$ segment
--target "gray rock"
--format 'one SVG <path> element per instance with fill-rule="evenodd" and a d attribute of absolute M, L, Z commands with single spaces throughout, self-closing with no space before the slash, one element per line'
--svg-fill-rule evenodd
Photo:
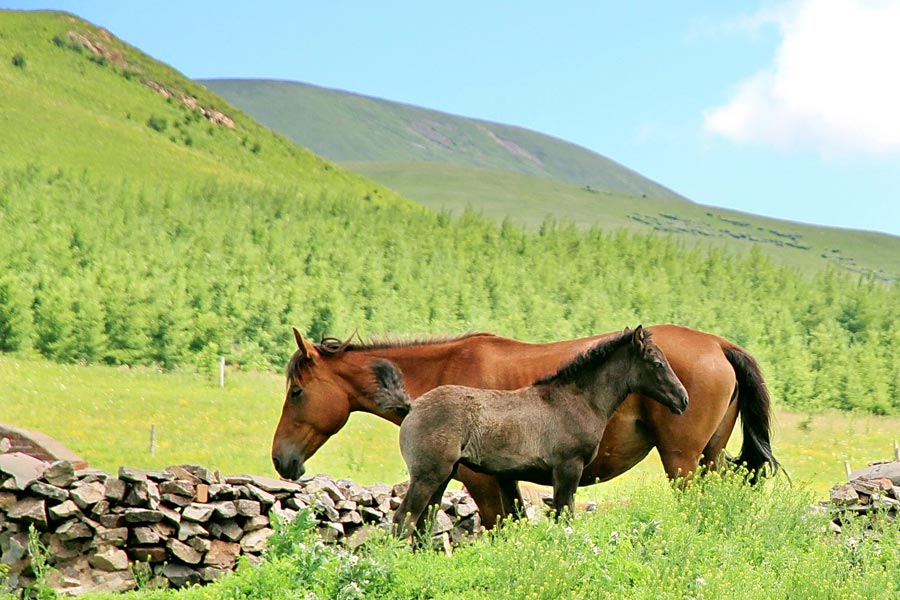
<path fill-rule="evenodd" d="M 126 551 L 131 560 L 146 563 L 162 563 L 168 560 L 168 552 L 165 546 L 144 546 L 127 548 Z"/>
<path fill-rule="evenodd" d="M 201 554 L 204 554 L 210 550 L 211 546 L 211 540 L 206 538 L 196 537 L 192 537 L 187 542 L 189 546 Z"/>
<path fill-rule="evenodd" d="M 25 531 L 9 536 L 8 540 L 2 545 L 3 549 L 2 556 L 0 556 L 0 563 L 8 565 L 12 565 L 23 559 L 27 553 L 28 543 L 28 535 Z"/>
<path fill-rule="evenodd" d="M 163 519 L 164 515 L 163 511 L 141 508 L 126 508 L 123 514 L 125 522 L 133 524 L 156 523 Z"/>
<path fill-rule="evenodd" d="M 207 523 L 216 511 L 214 505 L 193 503 L 184 508 L 181 514 L 183 520 L 196 521 L 196 522 Z"/>
<path fill-rule="evenodd" d="M 161 494 L 161 502 L 170 505 L 178 507 L 183 507 L 187 506 L 191 504 L 193 500 L 189 497 L 183 496 L 179 494 Z"/>
<path fill-rule="evenodd" d="M 16 520 L 26 524 L 32 524 L 40 530 L 46 530 L 48 525 L 45 500 L 31 497 L 25 497 L 19 501 L 9 509 L 7 516 L 12 520 Z"/>
<path fill-rule="evenodd" d="M 208 536 L 209 532 L 202 526 L 198 523 L 193 521 L 182 521 L 179 526 L 177 540 L 184 541 L 195 536 Z"/>
<path fill-rule="evenodd" d="M 174 563 L 165 565 L 160 574 L 169 581 L 172 586 L 178 588 L 184 587 L 188 585 L 195 585 L 200 583 L 202 579 L 196 570 L 184 565 Z"/>
<path fill-rule="evenodd" d="M 131 483 L 129 491 L 124 499 L 124 503 L 130 506 L 150 508 L 154 510 L 158 508 L 161 498 L 159 488 L 155 481 L 148 480 Z"/>
<path fill-rule="evenodd" d="M 110 529 L 104 528 L 97 532 L 93 541 L 99 545 L 110 545 L 118 547 L 125 545 L 127 541 L 129 532 L 128 528 L 124 527 L 119 527 Z"/>
<path fill-rule="evenodd" d="M 311 482 L 304 486 L 304 492 L 310 496 L 315 496 L 319 494 L 327 494 L 334 503 L 346 499 L 345 495 L 332 479 L 326 476 L 317 475 Z"/>
<path fill-rule="evenodd" d="M 56 533 L 62 541 L 69 541 L 79 539 L 91 538 L 93 535 L 92 529 L 80 520 L 76 519 L 72 519 L 62 524 L 56 529 Z"/>
<path fill-rule="evenodd" d="M 849 477 L 850 481 L 861 479 L 875 479 L 886 478 L 891 480 L 894 485 L 900 486 L 900 461 L 892 461 L 890 462 L 876 463 L 864 468 L 852 472 Z"/>
<path fill-rule="evenodd" d="M 12 476 L 12 489 L 17 490 L 25 490 L 33 482 L 41 478 L 47 468 L 47 464 L 35 458 L 20 452 L 0 454 L 0 472 Z"/>
<path fill-rule="evenodd" d="M 222 501 L 217 501 L 210 504 L 214 509 L 216 518 L 221 519 L 227 519 L 234 518 L 238 514 L 235 502 L 230 500 L 224 500 Z"/>
<path fill-rule="evenodd" d="M 175 480 L 164 482 L 158 487 L 161 494 L 173 494 L 193 499 L 196 492 L 196 484 L 192 481 L 181 479 L 175 479 Z"/>
<path fill-rule="evenodd" d="M 235 487 L 229 484 L 211 484 L 209 487 L 209 497 L 218 500 L 234 500 L 238 498 L 239 494 Z"/>
<path fill-rule="evenodd" d="M 831 503 L 840 506 L 846 506 L 856 504 L 859 500 L 859 495 L 852 485 L 848 484 L 834 486 L 829 492 Z"/>
<path fill-rule="evenodd" d="M 261 514 L 260 506 L 259 502 L 246 499 L 241 499 L 234 501 L 238 516 L 250 517 L 257 516 Z"/>
<path fill-rule="evenodd" d="M 436 534 L 448 532 L 453 528 L 453 520 L 442 510 L 437 510 L 435 516 L 433 533 Z"/>
<path fill-rule="evenodd" d="M 49 484 L 57 487 L 66 488 L 70 487 L 76 481 L 74 465 L 70 461 L 60 460 L 49 465 L 43 475 L 43 479 Z"/>
<path fill-rule="evenodd" d="M 210 535 L 215 538 L 233 542 L 237 542 L 243 537 L 244 533 L 241 527 L 233 520 L 227 520 L 220 523 L 212 523 L 210 526 Z"/>
<path fill-rule="evenodd" d="M 267 539 L 275 532 L 269 528 L 264 528 L 247 533 L 242 539 L 241 537 L 240 545 L 244 552 L 257 553 L 261 552 L 265 547 Z"/>
<path fill-rule="evenodd" d="M 135 544 L 140 545 L 150 545 L 158 543 L 160 540 L 160 535 L 153 527 L 136 527 L 131 532 L 131 536 Z"/>
<path fill-rule="evenodd" d="M 5 492 L 0 492 L 0 512 L 6 512 L 14 505 L 18 502 L 18 498 L 16 494 L 11 492 L 7 492 L 3 491 Z"/>
<path fill-rule="evenodd" d="M 243 528 L 245 532 L 253 531 L 259 529 L 269 526 L 270 522 L 268 517 L 264 515 L 257 515 L 257 516 L 249 518 L 244 522 Z"/>
<path fill-rule="evenodd" d="M 64 520 L 77 515 L 81 515 L 81 512 L 75 503 L 70 500 L 66 500 L 62 503 L 48 508 L 48 514 L 50 518 L 55 521 Z"/>
<path fill-rule="evenodd" d="M 128 568 L 128 555 L 122 550 L 113 546 L 105 546 L 97 549 L 89 558 L 90 563 L 94 568 L 106 571 L 122 571 Z"/>
<path fill-rule="evenodd" d="M 167 543 L 167 547 L 172 554 L 174 556 L 183 562 L 192 565 L 198 564 L 202 559 L 202 555 L 189 545 L 176 539 L 169 539 Z"/>
<path fill-rule="evenodd" d="M 256 500 L 263 506 L 270 506 L 274 504 L 277 499 L 273 494 L 269 493 L 254 485 L 248 484 L 246 488 L 249 494 L 250 499 Z"/>
<path fill-rule="evenodd" d="M 126 570 L 119 570 L 119 571 L 95 574 L 93 580 L 92 592 L 122 593 L 133 590 L 136 586 L 136 582 L 132 573 Z"/>
<path fill-rule="evenodd" d="M 127 491 L 127 485 L 125 481 L 117 478 L 110 478 L 105 482 L 104 493 L 107 500 L 114 502 L 121 502 L 124 498 Z"/>
<path fill-rule="evenodd" d="M 212 582 L 229 572 L 230 569 L 222 568 L 214 566 L 205 566 L 198 569 L 197 570 L 203 582 Z"/>
<path fill-rule="evenodd" d="M 275 494 L 286 493 L 295 493 L 302 490 L 301 486 L 294 482 L 276 479 L 260 476 L 252 476 L 249 483 L 267 492 Z"/>
<path fill-rule="evenodd" d="M 105 498 L 105 485 L 96 480 L 88 483 L 80 483 L 71 488 L 69 493 L 70 497 L 83 512 Z"/>
<path fill-rule="evenodd" d="M 121 466 L 118 471 L 118 478 L 128 482 L 139 482 L 147 480 L 147 471 L 133 467 Z"/>
<path fill-rule="evenodd" d="M 200 479 L 187 469 L 181 466 L 171 466 L 166 468 L 166 471 L 172 474 L 173 478 L 179 480 L 187 480 L 194 484 L 200 483 Z"/>

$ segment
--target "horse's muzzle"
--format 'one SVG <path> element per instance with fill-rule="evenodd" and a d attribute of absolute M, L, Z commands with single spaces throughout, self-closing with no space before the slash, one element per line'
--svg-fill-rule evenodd
<path fill-rule="evenodd" d="M 287 459 L 283 459 L 273 453 L 272 458 L 275 469 L 282 478 L 289 480 L 298 480 L 305 472 L 305 462 L 296 457 L 292 457 Z"/>

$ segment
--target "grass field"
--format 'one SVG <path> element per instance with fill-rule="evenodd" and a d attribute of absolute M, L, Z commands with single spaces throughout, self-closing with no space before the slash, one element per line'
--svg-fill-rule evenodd
<path fill-rule="evenodd" d="M 283 399 L 283 378 L 280 374 L 228 372 L 224 389 L 211 377 L 181 373 L 160 373 L 150 369 L 130 369 L 95 366 L 63 366 L 45 362 L 0 356 L 0 388 L 3 392 L 0 421 L 52 435 L 89 462 L 91 466 L 114 472 L 121 465 L 160 469 L 171 464 L 195 463 L 230 474 L 243 473 L 276 476 L 268 453 Z M 848 460 L 854 469 L 892 456 L 892 442 L 900 431 L 900 418 L 833 412 L 813 416 L 779 412 L 776 416 L 774 449 L 795 484 L 807 486 L 822 496 L 834 484 L 845 480 L 844 462 Z M 351 478 L 363 484 L 403 481 L 407 475 L 397 447 L 397 427 L 373 416 L 359 413 L 308 462 L 308 472 Z M 606 484 L 581 489 L 579 500 L 614 501 L 637 483 L 654 484 L 664 479 L 655 451 L 645 461 L 623 476 Z M 150 429 L 156 427 L 156 452 L 150 455 Z M 736 453 L 741 442 L 735 434 L 729 448 Z"/>

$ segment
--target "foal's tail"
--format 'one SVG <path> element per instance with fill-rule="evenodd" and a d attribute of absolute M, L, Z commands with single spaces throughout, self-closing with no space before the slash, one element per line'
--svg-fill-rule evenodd
<path fill-rule="evenodd" d="M 766 384 L 759 365 L 751 355 L 738 346 L 723 347 L 723 352 L 733 367 L 737 377 L 737 400 L 742 424 L 743 442 L 740 454 L 733 462 L 744 465 L 750 472 L 750 483 L 757 483 L 762 476 L 775 473 L 780 468 L 780 464 L 773 455 L 771 449 L 771 433 L 772 429 L 770 399 Z"/>
<path fill-rule="evenodd" d="M 394 412 L 403 418 L 410 412 L 410 397 L 405 388 L 402 372 L 390 361 L 382 359 L 378 359 L 372 362 L 372 368 L 378 388 L 373 396 L 376 406 L 381 410 Z"/>

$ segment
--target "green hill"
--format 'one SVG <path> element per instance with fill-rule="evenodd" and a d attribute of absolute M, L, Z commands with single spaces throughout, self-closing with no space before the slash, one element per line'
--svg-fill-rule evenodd
<path fill-rule="evenodd" d="M 0 168 L 49 167 L 58 172 L 108 179 L 173 184 L 213 181 L 246 184 L 290 184 L 307 193 L 345 188 L 361 195 L 374 188 L 371 183 L 312 154 L 262 126 L 207 89 L 115 37 L 110 32 L 66 13 L 0 11 L 0 160 Z M 397 199 L 395 195 L 379 189 L 379 193 Z"/>
<path fill-rule="evenodd" d="M 692 245 L 723 247 L 743 253 L 755 246 L 782 262 L 812 273 L 831 266 L 892 281 L 900 275 L 900 238 L 889 235 L 800 224 L 696 204 L 602 156 L 572 144 L 525 129 L 465 118 L 389 101 L 299 83 L 251 80 L 208 80 L 203 83 L 272 128 L 300 144 L 433 209 L 460 213 L 467 205 L 499 221 L 507 217 L 532 227 L 550 216 L 585 227 L 624 228 L 670 234 Z"/>

